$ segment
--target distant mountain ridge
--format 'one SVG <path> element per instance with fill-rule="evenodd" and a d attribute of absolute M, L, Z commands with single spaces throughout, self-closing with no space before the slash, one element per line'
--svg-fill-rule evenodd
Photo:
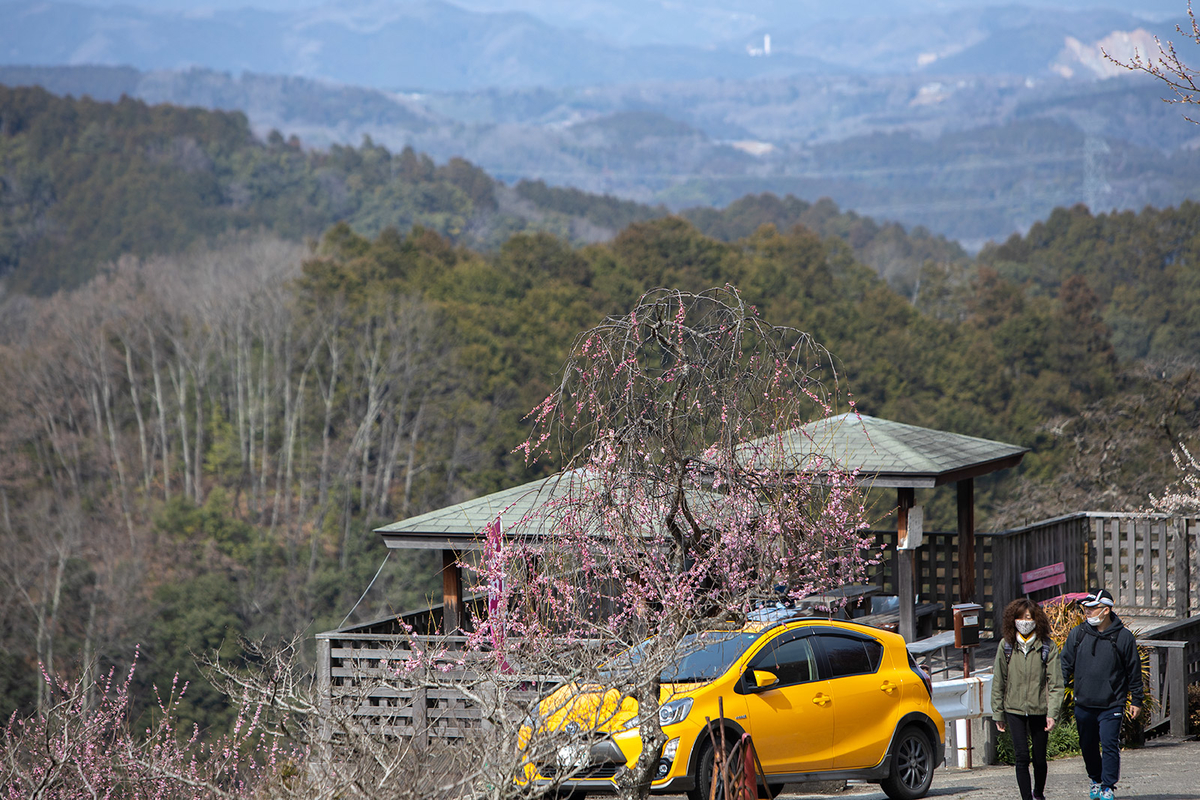
<path fill-rule="evenodd" d="M 1010 8 L 1014 3 L 994 2 L 981 6 L 980 0 L 932 0 L 937 8 L 930 10 L 931 0 L 857 0 L 853 3 L 832 3 L 827 0 L 691 0 L 687 4 L 672 0 L 546 0 L 453 0 L 457 6 L 480 13 L 523 12 L 553 27 L 584 33 L 618 46 L 673 45 L 706 48 L 720 47 L 762 30 L 775 31 L 795 30 L 851 20 L 857 25 L 873 20 L 902 18 L 941 13 L 949 15 L 975 12 L 988 5 Z M 1181 0 L 1019 0 L 1022 8 L 1045 11 L 1102 13 L 1115 10 L 1155 22 L 1179 17 L 1183 12 Z M 250 4 L 261 10 L 290 11 L 321 6 L 321 0 L 205 0 L 203 7 L 210 9 L 240 9 Z M 161 12 L 194 12 L 196 4 L 187 0 L 123 0 L 122 5 L 149 7 Z M 81 5 L 110 8 L 113 0 L 73 0 Z"/>
<path fill-rule="evenodd" d="M 932 76 L 809 76 L 749 82 L 703 81 L 608 87 L 403 94 L 292 77 L 251 74 L 236 76 L 204 70 L 140 72 L 127 68 L 65 67 L 0 67 L 0 84 L 44 86 L 57 93 L 116 100 L 123 94 L 150 102 L 243 112 L 261 139 L 274 128 L 312 148 L 359 144 L 367 137 L 397 153 L 408 145 L 443 162 L 460 155 L 509 185 L 530 179 L 675 209 L 730 203 L 745 195 L 768 191 L 813 201 L 825 195 L 858 212 L 942 233 L 973 249 L 1024 230 L 1056 208 L 1081 202 L 1098 211 L 1171 206 L 1193 196 L 1200 181 L 1200 132 L 1163 101 L 1156 83 L 1123 77 L 1100 81 Z M 602 235 L 579 228 L 578 237 Z"/>
<path fill-rule="evenodd" d="M 1115 33 L 1145 30 L 1169 40 L 1175 32 L 1173 24 L 1152 21 L 1126 11 L 1062 11 L 1015 6 L 983 6 L 947 12 L 866 18 L 849 24 L 842 20 L 828 20 L 801 28 L 772 31 L 772 50 L 784 53 L 802 53 L 842 67 L 867 72 L 972 75 L 1017 75 L 1039 78 L 1052 74 L 1070 38 L 1089 46 Z M 766 28 L 754 32 L 760 36 Z"/>
<path fill-rule="evenodd" d="M 770 79 L 798 75 L 903 73 L 1051 75 L 1070 38 L 1088 47 L 1108 36 L 1141 30 L 1171 38 L 1173 25 L 1127 11 L 1062 11 L 1024 6 L 968 6 L 938 13 L 915 12 L 916 5 L 868 2 L 856 18 L 823 18 L 809 3 L 757 0 L 738 7 L 723 0 L 698 0 L 684 13 L 674 4 L 646 2 L 637 16 L 626 3 L 583 3 L 579 14 L 552 13 L 544 3 L 525 2 L 530 11 L 482 11 L 444 0 L 353 0 L 279 11 L 248 8 L 219 8 L 165 11 L 127 5 L 104 7 L 73 2 L 0 3 L 0 64 L 37 66 L 90 64 L 134 67 L 143 71 L 205 68 L 220 71 L 302 76 L 385 90 L 466 91 L 490 88 L 575 87 L 669 81 Z M 653 43 L 645 41 L 648 30 L 678 30 Z"/>
<path fill-rule="evenodd" d="M 1178 0 L 1030 0 L 981 2 L 974 0 L 857 0 L 853 3 L 832 3 L 827 0 L 692 0 L 686 4 L 665 0 L 575 0 L 569 4 L 556 0 L 457 0 L 459 4 L 477 10 L 520 10 L 558 27 L 592 31 L 621 44 L 677 43 L 718 46 L 729 41 L 767 32 L 836 27 L 843 29 L 877 25 L 886 20 L 893 28 L 902 19 L 940 15 L 944 19 L 1015 8 L 1021 11 L 1097 15 L 1116 11 L 1153 22 L 1181 16 L 1186 5 Z M 892 44 L 906 46 L 897 30 Z"/>
<path fill-rule="evenodd" d="M 134 67 L 142 70 L 181 69 L 197 66 L 219 70 L 305 76 L 385 89 L 458 90 L 488 87 L 565 86 L 632 82 L 651 77 L 667 81 L 841 71 L 812 58 L 788 53 L 771 60 L 751 58 L 744 53 L 680 46 L 618 47 L 583 33 L 555 28 L 525 13 L 476 13 L 441 0 L 361 0 L 287 12 L 246 9 L 184 13 L 151 11 L 129 6 L 102 8 L 66 3 L 0 3 L 0 62 L 15 65 L 91 64 Z"/>

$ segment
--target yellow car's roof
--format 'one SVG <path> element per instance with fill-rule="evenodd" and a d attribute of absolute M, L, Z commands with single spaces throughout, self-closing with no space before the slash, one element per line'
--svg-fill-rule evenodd
<path fill-rule="evenodd" d="M 866 634 L 876 638 L 886 640 L 899 636 L 894 632 L 866 625 L 849 620 L 842 620 L 819 617 L 792 617 L 778 620 L 752 620 L 738 627 L 716 627 L 704 630 L 700 633 L 761 633 L 780 628 L 793 628 L 813 626 L 834 627 Z"/>

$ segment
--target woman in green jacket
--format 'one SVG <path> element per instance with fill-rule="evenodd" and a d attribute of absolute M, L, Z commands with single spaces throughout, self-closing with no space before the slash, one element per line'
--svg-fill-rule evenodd
<path fill-rule="evenodd" d="M 1050 625 L 1047 615 L 1037 604 L 1025 597 L 1011 602 L 1005 609 L 1002 624 L 1002 641 L 994 662 L 991 704 L 997 728 L 1000 732 L 1009 731 L 1013 740 L 1017 782 L 1023 800 L 1043 800 L 1047 773 L 1047 749 L 1048 733 L 1055 725 L 1064 697 L 1064 687 L 1060 663 L 1060 650 L 1050 637 Z M 1034 767 L 1031 787 L 1029 766 L 1031 759 Z"/>

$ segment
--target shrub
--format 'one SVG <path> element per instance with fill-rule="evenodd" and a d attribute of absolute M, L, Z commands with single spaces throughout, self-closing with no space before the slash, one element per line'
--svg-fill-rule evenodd
<path fill-rule="evenodd" d="M 242 706 L 232 732 L 209 743 L 200 741 L 198 728 L 189 730 L 177 726 L 179 703 L 187 688 L 174 685 L 169 696 L 160 699 L 149 725 L 133 724 L 130 692 L 136 663 L 120 682 L 112 669 L 96 686 L 83 680 L 71 681 L 44 674 L 46 702 L 41 710 L 29 718 L 13 714 L 0 732 L 0 780 L 7 798 L 51 797 L 56 798 L 119 797 L 131 800 L 220 800 L 234 795 L 249 796 L 263 781 L 272 781 L 299 751 L 284 752 L 260 723 L 261 707 Z"/>

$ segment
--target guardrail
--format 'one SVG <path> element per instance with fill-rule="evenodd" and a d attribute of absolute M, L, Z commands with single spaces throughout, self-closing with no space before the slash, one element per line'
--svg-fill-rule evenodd
<path fill-rule="evenodd" d="M 990 697 L 993 677 L 990 672 L 969 677 L 933 682 L 932 687 L 932 698 L 935 707 L 946 722 L 946 758 L 948 764 L 970 768 L 972 764 L 972 739 L 970 731 L 973 720 L 987 718 L 991 713 Z"/>
<path fill-rule="evenodd" d="M 931 685 L 934 706 L 946 722 L 987 717 L 992 713 L 990 702 L 993 675 L 990 673 L 968 677 L 935 682 Z"/>

